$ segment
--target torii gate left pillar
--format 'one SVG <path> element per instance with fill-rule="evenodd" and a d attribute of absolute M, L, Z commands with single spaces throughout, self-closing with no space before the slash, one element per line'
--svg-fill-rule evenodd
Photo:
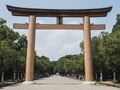
<path fill-rule="evenodd" d="M 84 30 L 84 53 L 85 59 L 84 57 L 85 65 L 85 78 L 86 84 L 94 84 L 93 80 L 93 74 L 92 59 L 91 42 L 91 35 L 90 30 L 100 30 L 105 28 L 105 25 L 98 25 L 90 24 L 90 17 L 102 17 L 106 16 L 108 12 L 113 8 L 111 7 L 95 9 L 84 9 L 70 10 L 66 10 L 46 9 L 38 9 L 22 8 L 10 6 L 7 6 L 8 10 L 11 11 L 13 15 L 18 16 L 29 16 L 29 24 L 16 24 L 15 23 L 14 28 L 19 29 L 29 29 L 28 32 L 28 42 L 27 53 L 26 70 L 26 75 L 25 82 L 23 83 L 31 84 L 34 79 L 34 56 L 35 38 L 35 30 L 38 29 L 61 29 L 82 30 L 80 29 Z M 63 24 L 62 19 L 62 17 L 83 17 L 83 22 L 85 22 L 81 25 L 69 25 Z M 36 16 L 51 17 L 57 17 L 57 24 L 36 24 Z"/>
<path fill-rule="evenodd" d="M 26 64 L 26 76 L 25 81 L 27 81 L 23 83 L 34 83 L 32 82 L 34 79 L 34 55 L 35 53 L 34 52 L 35 48 L 34 50 L 35 46 L 35 37 L 36 23 L 36 16 L 34 15 L 30 15 L 29 18 L 29 26 L 28 30 L 29 28 L 28 35 L 28 42 L 27 51 L 27 55 L 26 59 L 27 57 L 26 61 L 27 59 Z"/>

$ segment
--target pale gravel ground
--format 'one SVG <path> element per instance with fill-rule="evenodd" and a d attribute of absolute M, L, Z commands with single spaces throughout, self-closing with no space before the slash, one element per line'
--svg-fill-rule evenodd
<path fill-rule="evenodd" d="M 52 76 L 52 77 L 40 79 L 33 82 L 36 82 L 36 84 L 28 85 L 23 85 L 22 83 L 20 84 L 10 86 L 2 88 L 1 90 L 120 90 L 120 88 L 110 87 L 111 86 L 97 85 L 83 85 L 81 81 L 67 78 L 65 77 L 56 76 Z"/>

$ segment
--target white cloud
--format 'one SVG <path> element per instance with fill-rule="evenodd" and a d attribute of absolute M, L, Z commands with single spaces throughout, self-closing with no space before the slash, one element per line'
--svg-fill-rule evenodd
<path fill-rule="evenodd" d="M 62 46 L 60 51 L 59 52 L 59 53 L 63 53 L 63 52 L 67 54 L 73 53 L 71 54 L 81 52 L 79 51 L 80 49 L 79 48 L 80 40 L 77 41 L 72 43 L 66 43 Z M 79 49 L 79 50 L 78 51 L 78 49 Z"/>
<path fill-rule="evenodd" d="M 74 31 L 70 30 L 71 31 L 67 30 L 53 30 L 51 31 L 43 31 L 37 32 L 36 48 L 37 54 L 41 56 L 43 55 L 49 57 L 51 61 L 52 60 L 56 60 L 60 58 L 62 56 L 64 56 L 70 54 L 78 54 L 80 53 L 80 49 L 79 45 L 80 43 L 83 39 L 83 32 L 79 30 Z M 68 23 L 70 24 L 77 24 L 77 21 L 72 21 L 70 22 Z"/>
<path fill-rule="evenodd" d="M 60 30 L 54 30 L 56 31 L 52 31 L 48 34 L 47 39 L 49 41 L 55 41 L 53 42 L 60 40 L 58 39 L 64 38 L 65 34 L 66 36 L 66 31 L 64 30 L 58 31 Z"/>

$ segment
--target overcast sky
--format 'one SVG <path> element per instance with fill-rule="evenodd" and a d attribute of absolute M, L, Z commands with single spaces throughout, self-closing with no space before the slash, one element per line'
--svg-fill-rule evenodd
<path fill-rule="evenodd" d="M 106 24 L 106 30 L 107 32 L 111 32 L 112 28 L 116 21 L 116 14 L 120 13 L 120 0 L 0 0 L 0 18 L 5 18 L 3 19 L 7 20 L 7 25 L 11 28 L 13 28 L 13 23 L 23 23 L 28 22 L 28 17 L 24 17 L 12 16 L 10 12 L 6 9 L 6 5 L 10 5 L 20 7 L 36 8 L 55 9 L 82 9 L 97 8 L 101 8 L 111 6 L 113 6 L 113 8 L 111 12 L 110 13 L 109 12 L 107 17 L 97 18 L 93 18 L 91 19 L 91 23 L 98 24 Z M 37 55 L 41 56 L 43 55 L 49 57 L 51 61 L 56 60 L 57 60 L 62 56 L 68 55 L 69 54 L 73 55 L 74 54 L 78 54 L 80 53 L 80 49 L 79 45 L 80 43 L 83 39 L 83 32 L 82 30 L 72 31 L 73 30 L 68 31 L 62 30 L 63 31 L 57 30 L 48 31 L 50 30 L 45 31 L 43 30 L 41 31 L 36 31 L 36 43 L 35 48 L 37 52 Z M 82 18 L 64 18 L 64 23 L 69 24 L 78 24 L 83 23 L 83 22 Z M 55 23 L 55 18 L 46 18 L 38 17 L 37 20 L 37 22 L 42 23 Z M 20 33 L 21 35 L 23 34 L 27 35 L 27 30 L 14 30 Z M 99 31 L 95 30 L 97 31 L 92 31 L 92 36 L 97 35 L 103 30 Z"/>

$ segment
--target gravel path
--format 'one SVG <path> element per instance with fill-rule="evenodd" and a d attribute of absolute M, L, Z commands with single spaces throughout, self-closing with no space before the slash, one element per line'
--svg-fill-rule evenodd
<path fill-rule="evenodd" d="M 37 80 L 33 81 L 37 83 L 35 84 L 28 85 L 18 84 L 2 88 L 1 90 L 120 90 L 120 88 L 110 87 L 111 86 L 97 85 L 83 85 L 81 81 L 67 78 L 66 77 L 56 76 L 52 76 L 48 78 L 44 78 Z"/>

